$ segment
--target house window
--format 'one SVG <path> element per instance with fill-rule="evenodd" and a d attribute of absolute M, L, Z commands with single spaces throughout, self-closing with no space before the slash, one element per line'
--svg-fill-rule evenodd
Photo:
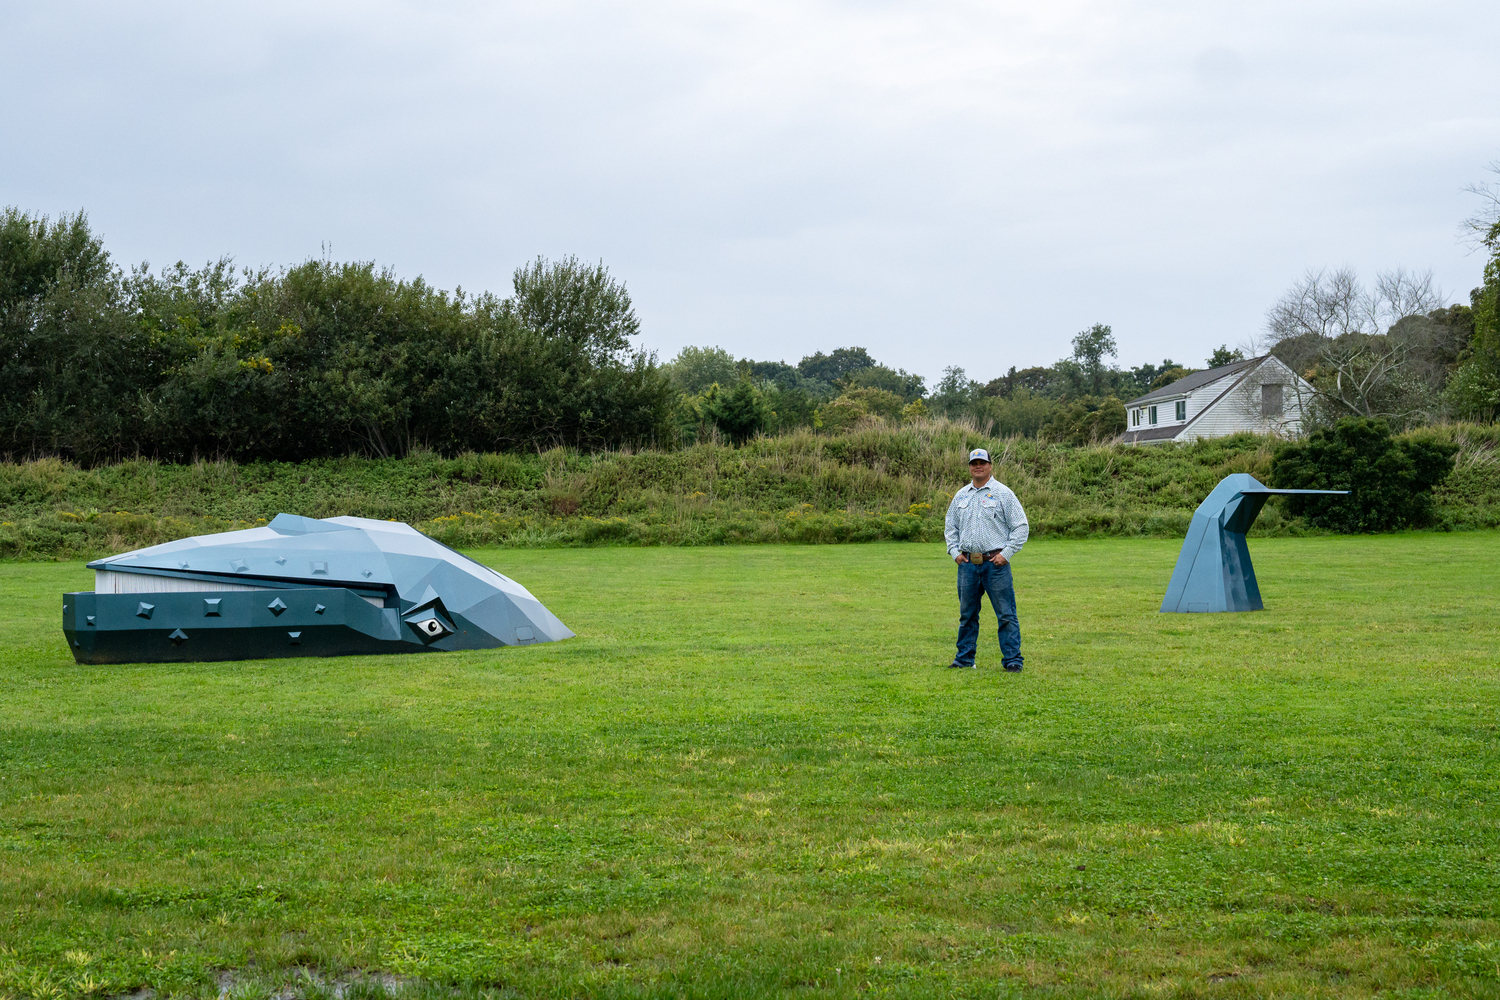
<path fill-rule="evenodd" d="M 1261 384 L 1261 413 L 1263 417 L 1280 417 L 1283 413 L 1284 405 L 1283 384 Z"/>
<path fill-rule="evenodd" d="M 1153 425 L 1157 424 L 1158 420 L 1158 408 L 1155 406 L 1150 406 L 1148 413 L 1148 419 L 1150 424 Z"/>
<path fill-rule="evenodd" d="M 1175 405 L 1175 419 L 1178 421 L 1185 421 L 1186 417 L 1186 400 L 1178 400 Z"/>
<path fill-rule="evenodd" d="M 1132 411 L 1132 426 L 1139 426 L 1140 422 L 1140 410 L 1137 408 Z"/>

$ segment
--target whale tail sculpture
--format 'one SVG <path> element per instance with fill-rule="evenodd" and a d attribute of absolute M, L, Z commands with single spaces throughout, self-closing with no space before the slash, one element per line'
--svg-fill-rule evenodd
<path fill-rule="evenodd" d="M 1237 473 L 1224 478 L 1195 511 L 1160 610 L 1164 612 L 1216 612 L 1264 610 L 1245 536 L 1270 495 L 1309 494 L 1343 495 L 1349 491 L 1270 489 L 1246 473 Z"/>

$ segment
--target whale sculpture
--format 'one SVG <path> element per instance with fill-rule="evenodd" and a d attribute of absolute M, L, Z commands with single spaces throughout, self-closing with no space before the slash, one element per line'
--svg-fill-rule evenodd
<path fill-rule="evenodd" d="M 1218 612 L 1264 610 L 1245 535 L 1271 495 L 1312 494 L 1344 495 L 1347 491 L 1267 488 L 1247 473 L 1237 473 L 1224 478 L 1195 511 L 1161 607 L 1160 612 Z"/>
<path fill-rule="evenodd" d="M 574 634 L 523 586 L 400 523 L 353 517 L 314 519 L 282 513 L 264 527 L 187 538 L 94 561 L 95 591 L 63 594 L 64 631 L 76 661 L 86 663 L 189 661 L 478 649 L 562 640 Z"/>

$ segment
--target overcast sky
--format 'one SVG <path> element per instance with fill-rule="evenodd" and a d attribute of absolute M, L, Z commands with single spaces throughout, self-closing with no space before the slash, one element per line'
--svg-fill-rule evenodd
<path fill-rule="evenodd" d="M 1217 344 L 1245 345 L 1260 333 L 1267 306 L 1308 268 L 1349 264 L 1368 277 L 1384 267 L 1431 268 L 1452 301 L 1466 301 L 1483 263 L 1456 239 L 1460 222 L 1480 205 L 1465 191 L 1500 154 L 1500 5 L 1491 0 L 1422 3 L 1212 2 L 789 2 L 301 3 L 0 3 L 0 202 L 49 215 L 84 207 L 119 263 L 200 263 L 227 253 L 243 264 L 293 264 L 314 256 L 369 260 L 447 288 L 508 292 L 514 267 L 539 255 L 602 259 L 628 285 L 643 322 L 643 343 L 668 359 L 683 345 L 719 345 L 739 356 L 794 361 L 811 351 L 861 344 L 881 361 L 935 378 L 951 363 L 982 379 L 1068 354 L 1073 334 L 1097 321 L 1113 325 L 1125 365 L 1165 358 L 1198 365 Z"/>

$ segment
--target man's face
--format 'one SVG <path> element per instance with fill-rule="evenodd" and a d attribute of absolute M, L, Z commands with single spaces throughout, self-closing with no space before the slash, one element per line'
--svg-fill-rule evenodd
<path fill-rule="evenodd" d="M 976 481 L 987 481 L 990 477 L 992 469 L 992 463 L 984 461 L 975 461 L 970 463 L 971 477 Z"/>

